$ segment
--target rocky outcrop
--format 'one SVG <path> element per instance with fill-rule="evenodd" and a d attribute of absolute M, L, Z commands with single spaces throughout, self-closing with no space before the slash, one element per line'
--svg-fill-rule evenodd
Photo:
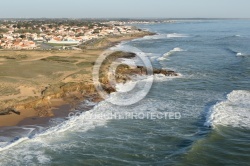
<path fill-rule="evenodd" d="M 153 72 L 155 74 L 162 74 L 166 76 L 178 76 L 178 75 L 175 71 L 160 69 L 154 69 Z"/>
<path fill-rule="evenodd" d="M 21 113 L 16 110 L 27 109 L 33 109 L 37 111 L 37 116 L 44 117 L 53 116 L 53 113 L 51 111 L 51 99 L 57 99 L 61 98 L 62 99 L 73 107 L 76 107 L 77 104 L 87 98 L 91 98 L 91 100 L 96 101 L 100 101 L 101 99 L 96 90 L 93 82 L 88 81 L 82 82 L 77 82 L 61 83 L 53 85 L 50 85 L 41 91 L 41 97 L 36 97 L 30 98 L 24 101 L 19 102 L 14 105 L 11 105 L 7 108 L 0 110 L 0 115 L 7 115 L 12 113 L 19 114 Z M 131 80 L 131 76 L 136 75 L 147 75 L 147 68 L 144 66 L 131 67 L 127 65 L 122 64 L 117 67 L 115 73 L 109 73 L 109 68 L 111 63 L 119 58 L 133 58 L 137 55 L 135 53 L 118 51 L 111 54 L 103 63 L 101 67 L 99 80 L 103 89 L 109 94 L 116 91 L 115 86 L 110 84 L 110 75 L 119 83 L 125 83 L 129 80 Z M 153 68 L 152 74 L 162 74 L 166 76 L 179 76 L 176 72 L 169 70 L 161 69 L 157 69 Z"/>
<path fill-rule="evenodd" d="M 18 115 L 22 114 L 21 113 L 13 108 L 5 108 L 7 109 L 0 110 L 0 115 L 8 115 L 13 113 Z"/>
<path fill-rule="evenodd" d="M 157 68 L 150 69 L 144 66 L 141 66 L 131 67 L 125 64 L 121 64 L 117 66 L 116 70 L 114 73 L 110 73 L 109 69 L 111 64 L 115 61 L 120 58 L 125 58 L 130 59 L 136 57 L 136 53 L 118 51 L 117 52 L 111 53 L 104 61 L 101 67 L 101 71 L 100 76 L 101 76 L 100 81 L 104 87 L 110 84 L 111 78 L 115 79 L 116 82 L 121 83 L 125 83 L 129 80 L 131 80 L 131 76 L 138 75 L 162 74 L 166 76 L 178 76 L 178 73 L 175 72 L 170 70 L 160 69 L 155 69 Z M 112 91 L 110 92 L 112 92 L 116 89 L 112 89 Z M 102 88 L 105 89 L 107 88 Z"/>

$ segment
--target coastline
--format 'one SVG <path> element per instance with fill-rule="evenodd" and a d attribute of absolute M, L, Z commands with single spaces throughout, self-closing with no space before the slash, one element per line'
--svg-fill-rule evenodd
<path fill-rule="evenodd" d="M 92 63 L 102 49 L 94 49 L 94 45 L 90 45 L 88 49 L 81 51 L 73 50 L 61 51 L 0 51 L 0 113 L 2 108 L 1 99 L 9 99 L 14 97 L 24 101 L 16 111 L 23 111 L 20 115 L 13 113 L 7 116 L 6 123 L 10 123 L 12 115 L 17 122 L 19 116 L 21 120 L 9 127 L 0 127 L 0 165 L 83 165 L 124 165 L 133 164 L 156 165 L 227 165 L 249 165 L 250 160 L 246 152 L 250 152 L 250 82 L 248 78 L 250 71 L 250 48 L 247 47 L 250 22 L 240 20 L 222 21 L 205 20 L 189 20 L 171 25 L 167 24 L 141 25 L 141 27 L 156 31 L 160 34 L 123 42 L 105 51 L 101 55 L 106 55 L 111 62 L 106 71 L 101 68 L 98 73 L 99 81 L 105 85 L 105 76 L 102 81 L 102 72 L 108 72 L 112 74 L 109 78 L 109 86 L 106 90 L 112 92 L 114 87 L 117 91 L 102 99 L 97 96 L 95 91 L 92 92 L 91 77 L 96 82 L 94 73 L 90 76 Z M 123 63 L 132 68 L 151 66 L 139 61 L 144 58 L 162 73 L 160 69 L 171 70 L 180 73 L 179 77 L 165 76 L 154 71 L 158 75 L 144 75 L 145 71 L 143 67 L 141 73 L 129 71 L 130 80 L 124 76 L 125 72 L 116 72 L 120 67 L 115 65 Z M 113 53 L 131 55 L 131 58 L 109 59 Z M 99 59 L 95 61 L 105 65 L 105 60 L 97 58 Z M 236 56 L 236 52 L 241 52 L 243 56 Z M 116 74 L 121 77 L 117 81 Z M 152 82 L 152 86 L 144 86 Z M 117 85 L 111 79 L 116 80 Z M 24 95 L 32 97 L 24 98 Z M 94 67 L 93 72 L 98 70 Z M 6 104 L 14 101 L 9 100 Z M 136 57 L 132 58 L 134 52 Z M 38 94 L 44 97 L 39 98 Z M 16 58 L 20 55 L 20 59 Z M 123 86 L 122 82 L 126 82 Z"/>
<path fill-rule="evenodd" d="M 74 110 L 81 102 L 87 99 L 96 102 L 96 103 L 102 100 L 96 93 L 90 76 L 85 82 L 71 82 L 71 80 L 67 80 L 62 86 L 60 83 L 52 86 L 47 86 L 45 90 L 41 94 L 34 97 L 30 99 L 26 99 L 23 101 L 13 102 L 16 104 L 10 103 L 5 109 L 12 108 L 18 112 L 12 113 L 5 115 L 0 115 L 0 127 L 5 127 L 25 125 L 33 125 L 42 123 L 43 124 L 48 122 L 50 118 L 61 117 L 66 117 L 70 111 Z M 154 35 L 154 33 L 144 31 L 138 34 L 129 35 L 120 37 L 112 37 L 108 38 L 109 42 L 96 46 L 92 46 L 86 49 L 82 52 L 80 51 L 83 55 L 87 53 L 91 55 L 96 58 L 104 51 L 109 48 L 114 46 L 121 42 L 135 39 L 150 35 Z M 24 95 L 29 95 L 26 90 L 34 90 L 23 87 Z M 28 52 L 26 51 L 14 51 L 15 52 Z M 92 75 L 92 72 L 89 72 L 88 75 Z M 58 86 L 60 86 L 59 90 L 58 92 Z M 12 97 L 10 94 L 9 99 Z M 8 50 L 6 51 L 13 52 Z M 46 53 L 46 51 L 41 51 L 44 52 Z M 19 90 L 22 92 L 22 89 Z"/>

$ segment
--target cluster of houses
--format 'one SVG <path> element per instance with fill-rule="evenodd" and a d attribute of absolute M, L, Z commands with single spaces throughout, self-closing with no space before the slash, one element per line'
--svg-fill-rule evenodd
<path fill-rule="evenodd" d="M 37 46 L 35 42 L 34 41 L 26 40 L 25 40 L 21 38 L 14 38 L 10 35 L 6 35 L 4 34 L 2 39 L 0 40 L 0 44 L 1 48 L 8 49 L 33 49 L 37 48 Z"/>
<path fill-rule="evenodd" d="M 122 35 L 135 33 L 139 31 L 139 30 L 131 26 L 112 24 L 107 25 L 101 24 L 94 24 L 91 27 L 87 26 L 74 26 L 62 25 L 58 26 L 47 24 L 40 26 L 37 29 L 38 32 L 26 32 L 27 28 L 22 27 L 16 28 L 15 24 L 3 25 L 0 24 L 0 29 L 5 29 L 6 32 L 2 33 L 0 31 L 0 48 L 5 49 L 39 49 L 41 44 L 41 43 L 51 45 L 59 45 L 63 46 L 70 45 L 79 45 L 89 40 L 93 39 L 107 36 L 112 35 Z M 23 30 L 23 33 L 20 33 L 20 30 Z M 33 28 L 37 26 L 33 25 Z"/>
<path fill-rule="evenodd" d="M 174 23 L 177 21 L 173 20 L 167 20 L 163 19 L 165 20 L 140 20 L 142 21 L 138 20 L 122 21 L 111 21 L 105 22 L 105 24 L 109 24 L 124 25 L 128 25 L 143 24 L 149 24 L 164 23 Z"/>

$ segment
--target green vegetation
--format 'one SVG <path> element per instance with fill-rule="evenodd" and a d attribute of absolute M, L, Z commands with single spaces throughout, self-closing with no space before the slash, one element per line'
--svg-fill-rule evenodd
<path fill-rule="evenodd" d="M 111 44 L 109 40 L 106 38 L 101 38 L 97 39 L 93 39 L 85 42 L 81 45 L 80 44 L 79 48 L 84 49 L 98 49 L 106 47 Z"/>
<path fill-rule="evenodd" d="M 4 28 L 0 28 L 0 33 L 4 33 L 8 32 L 8 29 Z"/>
<path fill-rule="evenodd" d="M 23 54 L 18 54 L 20 55 L 1 55 L 0 58 L 2 58 L 12 60 L 17 60 L 24 59 L 28 58 L 28 56 Z"/>
<path fill-rule="evenodd" d="M 110 59 L 111 57 L 111 60 L 119 58 L 132 58 L 136 57 L 136 54 L 132 52 L 125 52 L 121 51 L 117 51 L 111 54 L 110 55 L 107 59 Z"/>
<path fill-rule="evenodd" d="M 40 30 L 34 29 L 35 30 L 31 29 L 18 29 L 20 30 L 16 30 L 15 33 L 35 33 L 39 34 L 40 32 Z"/>
<path fill-rule="evenodd" d="M 71 63 L 75 63 L 78 61 L 73 59 L 72 59 L 68 57 L 53 56 L 51 56 L 46 58 L 40 59 L 43 61 L 51 61 L 58 62 Z"/>
<path fill-rule="evenodd" d="M 0 64 L 0 73 L 1 81 L 5 81 L 9 76 L 16 79 L 11 81 L 12 83 L 16 82 L 20 82 L 23 84 L 24 82 L 22 81 L 26 80 L 29 84 L 33 83 L 30 81 L 32 80 L 38 83 L 37 80 L 41 81 L 41 80 L 42 79 L 37 76 L 41 75 L 42 76 L 46 76 L 46 80 L 44 78 L 42 81 L 44 81 L 52 79 L 58 78 L 58 72 L 61 73 L 65 71 L 69 71 L 74 70 L 76 69 L 75 65 L 66 65 L 63 63 L 53 62 L 55 61 L 47 62 L 42 61 L 22 62 L 10 60 L 5 61 L 1 66 Z"/>
<path fill-rule="evenodd" d="M 95 19 L 97 20 L 83 19 L 69 19 L 65 18 L 63 19 L 31 19 L 27 20 L 23 19 L 14 20 L 16 19 L 1 21 L 0 19 L 0 24 L 4 25 L 8 28 L 10 27 L 9 25 L 14 23 L 15 24 L 11 26 L 17 30 L 14 32 L 19 33 L 40 33 L 40 29 L 44 30 L 45 32 L 47 28 L 45 27 L 47 26 L 51 29 L 55 28 L 56 29 L 62 25 L 69 26 L 71 27 L 74 26 L 82 27 L 85 26 L 91 29 L 95 26 L 99 27 L 102 26 L 108 27 L 111 26 L 104 23 L 104 22 L 108 20 L 101 20 Z M 3 32 L 6 32 L 7 29 L 2 29 Z M 0 31 L 1 33 L 1 29 Z"/>
<path fill-rule="evenodd" d="M 76 65 L 79 67 L 86 67 L 93 66 L 95 62 L 81 62 Z"/>

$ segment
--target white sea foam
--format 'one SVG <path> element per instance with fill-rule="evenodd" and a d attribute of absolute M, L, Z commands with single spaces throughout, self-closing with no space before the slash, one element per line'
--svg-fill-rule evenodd
<path fill-rule="evenodd" d="M 219 125 L 226 126 L 239 127 L 250 128 L 250 91 L 242 90 L 236 90 L 227 95 L 227 100 L 218 103 L 210 109 L 209 114 L 208 112 L 207 120 L 205 124 L 207 126 L 211 126 L 215 127 Z"/>
<path fill-rule="evenodd" d="M 163 57 L 160 57 L 156 60 L 160 61 L 164 61 L 168 59 L 166 58 L 162 56 Z"/>
<path fill-rule="evenodd" d="M 63 141 L 68 134 L 78 132 L 85 132 L 89 130 L 93 129 L 99 126 L 105 126 L 107 120 L 103 119 L 88 119 L 90 120 L 82 118 L 94 112 L 97 114 L 109 110 L 105 107 L 105 103 L 101 104 L 90 111 L 78 115 L 80 116 L 73 117 L 66 121 L 42 133 L 40 133 L 32 137 L 27 137 L 21 138 L 14 142 L 6 143 L 1 145 L 0 151 L 1 155 L 0 154 L 1 165 L 9 165 L 9 163 L 16 165 L 29 165 L 42 164 L 46 164 L 50 163 L 50 157 L 46 154 L 45 149 L 49 149 L 53 151 L 53 149 L 58 149 L 63 150 L 61 149 L 67 148 L 59 142 L 62 140 Z M 67 144 L 68 149 L 74 146 L 71 142 Z M 11 156 L 11 160 L 5 157 L 3 156 Z"/>
<path fill-rule="evenodd" d="M 120 114 L 124 114 L 128 112 L 134 112 L 139 111 L 146 112 L 151 111 L 157 113 L 159 109 L 160 111 L 173 106 L 160 101 L 141 101 L 138 106 L 131 109 L 121 108 L 116 107 L 106 101 L 102 101 L 91 110 L 83 113 L 78 116 L 72 117 L 68 120 L 61 123 L 56 126 L 49 129 L 41 133 L 21 138 L 13 142 L 9 142 L 0 143 L 0 151 L 2 155 L 0 156 L 0 160 L 3 165 L 8 165 L 8 163 L 16 163 L 16 165 L 20 165 L 20 163 L 24 165 L 41 164 L 46 164 L 50 163 L 51 159 L 46 153 L 44 149 L 55 150 L 55 152 L 60 149 L 66 148 L 77 147 L 73 142 L 65 144 L 60 143 L 60 140 L 65 140 L 65 138 L 73 133 L 87 132 L 88 131 L 96 128 L 97 127 L 105 126 L 109 120 L 105 119 L 86 119 L 83 117 L 87 117 L 94 113 L 95 115 L 102 114 L 113 112 L 119 112 Z M 168 77 L 161 75 L 156 75 L 154 76 L 146 76 L 145 78 L 137 80 L 137 82 L 146 82 L 151 80 L 151 77 L 154 77 L 154 81 L 167 81 L 173 79 L 173 77 Z M 132 51 L 131 48 L 123 45 L 123 42 L 110 50 L 117 50 Z M 118 89 L 128 90 L 135 84 L 131 83 L 123 85 L 118 85 Z M 115 93 L 110 96 L 110 100 L 115 100 L 118 94 L 119 93 Z M 136 52 L 138 54 L 143 54 L 146 56 L 152 56 L 152 53 Z M 10 159 L 3 156 L 15 156 Z M 87 103 L 92 106 L 93 106 L 93 103 Z"/>
<path fill-rule="evenodd" d="M 137 82 L 133 81 L 129 81 L 125 84 L 121 84 L 123 83 L 116 84 L 116 90 L 119 92 L 124 92 L 122 93 L 127 92 L 128 92 L 132 90 L 136 85 Z"/>
<path fill-rule="evenodd" d="M 136 63 L 135 59 L 119 58 L 123 64 L 126 64 L 130 66 L 135 66 L 136 64 Z"/>
<path fill-rule="evenodd" d="M 119 44 L 114 47 L 110 48 L 111 51 L 117 51 L 132 52 L 136 54 L 137 56 L 134 58 L 130 59 L 120 58 L 121 62 L 125 63 L 126 64 L 134 66 L 135 65 L 140 65 L 144 66 L 146 64 L 143 64 L 142 59 L 138 58 L 141 57 L 149 57 L 147 58 L 152 59 L 150 58 L 154 56 L 157 54 L 144 52 L 134 47 L 127 45 L 124 44 L 126 43 L 122 43 L 120 44 Z"/>
<path fill-rule="evenodd" d="M 178 76 L 166 76 L 162 74 L 158 74 L 154 75 L 154 82 L 163 82 L 172 80 L 177 78 L 181 78 L 184 76 L 182 74 L 178 73 L 177 72 Z"/>
<path fill-rule="evenodd" d="M 239 52 L 239 53 L 236 54 L 236 56 L 242 57 L 246 57 L 250 56 L 250 54 L 247 54 Z"/>
<path fill-rule="evenodd" d="M 245 55 L 241 53 L 237 53 L 236 56 L 243 56 Z"/>
<path fill-rule="evenodd" d="M 158 59 L 156 60 L 161 61 L 167 60 L 167 57 L 175 53 L 175 52 L 179 52 L 186 51 L 178 47 L 177 47 L 164 54 L 163 55 L 163 56 L 158 58 Z"/>
<path fill-rule="evenodd" d="M 167 38 L 177 38 L 190 37 L 188 35 L 184 34 L 173 33 L 171 34 L 167 34 Z"/>
<path fill-rule="evenodd" d="M 29 139 L 28 137 L 23 137 L 25 138 L 21 138 L 13 142 L 7 143 L 5 143 L 3 147 L 0 147 L 0 152 L 6 150 L 19 144 L 20 143 L 21 143 Z"/>
<path fill-rule="evenodd" d="M 184 76 L 180 73 L 176 73 L 179 75 L 177 76 L 166 76 L 163 74 L 155 74 L 151 76 L 145 75 L 137 75 L 133 77 L 132 76 L 132 80 L 136 81 L 135 82 L 135 83 L 142 82 L 142 83 L 144 82 L 151 81 L 153 79 L 154 82 L 161 82 L 170 81 L 176 78 L 181 78 Z M 118 85 L 122 87 L 119 88 L 126 88 L 126 86 L 131 86 L 126 84 L 128 83 L 124 84 L 120 85 L 122 84 Z M 167 69 L 163 68 L 163 70 L 166 69 L 164 70 L 169 70 Z"/>
<path fill-rule="evenodd" d="M 189 37 L 189 35 L 176 33 L 173 33 L 169 34 L 159 34 L 151 36 L 146 36 L 142 38 L 132 40 L 135 41 L 150 40 L 157 40 L 161 39 L 174 38 L 182 38 Z"/>
<path fill-rule="evenodd" d="M 112 103 L 118 101 L 118 100 L 130 102 L 136 100 L 134 97 L 140 98 L 140 95 L 142 98 L 142 99 L 146 97 L 141 95 L 145 95 L 145 93 L 147 90 L 148 89 L 144 87 L 149 83 L 154 82 L 164 82 L 173 80 L 175 78 L 179 78 L 183 76 L 180 74 L 177 75 L 179 76 L 166 76 L 162 74 L 156 74 L 154 75 L 136 75 L 132 77 L 132 80 L 124 84 L 122 83 L 116 85 L 117 93 L 112 93 L 110 97 L 106 100 Z M 125 95 L 123 94 L 124 92 L 125 94 Z"/>
<path fill-rule="evenodd" d="M 132 112 L 141 111 L 145 113 L 148 111 L 154 111 L 156 114 L 158 109 L 163 110 L 168 106 L 163 102 L 154 101 L 153 104 L 155 106 L 149 106 L 153 103 L 141 101 L 138 105 L 139 106 L 132 109 L 127 109 L 127 107 L 121 107 L 115 106 L 106 101 L 102 101 L 93 108 L 92 110 L 79 114 L 79 116 L 74 116 L 56 126 L 49 129 L 41 133 L 34 135 L 21 138 L 13 142 L 5 143 L 1 143 L 0 152 L 5 155 L 9 155 L 11 154 L 16 156 L 15 161 L 22 161 L 26 164 L 35 161 L 39 163 L 46 163 L 50 162 L 50 158 L 42 151 L 39 150 L 48 148 L 52 150 L 57 148 L 56 142 L 60 142 L 61 138 L 63 140 L 65 139 L 63 138 L 71 133 L 86 132 L 97 127 L 105 126 L 109 120 L 107 119 L 86 119 L 86 117 L 90 117 L 94 114 L 98 116 L 99 115 L 107 114 L 111 112 L 114 112 L 122 115 L 126 113 Z M 128 91 L 133 88 L 135 84 L 139 85 L 144 82 L 151 81 L 152 77 L 154 77 L 155 81 L 167 81 L 172 79 L 175 77 L 167 77 L 163 75 L 157 75 L 153 76 L 138 76 L 137 79 L 133 83 L 132 81 L 125 84 L 117 84 L 118 91 Z M 113 93 L 110 97 L 110 100 L 115 100 L 121 94 L 117 93 Z M 1 158 L 0 155 L 0 160 L 7 162 L 8 164 L 9 160 Z M 88 103 L 85 104 L 93 105 L 93 103 Z M 33 153 L 34 150 L 39 152 Z M 74 146 L 73 144 L 68 147 Z M 29 153 L 24 153 L 26 151 Z"/>

